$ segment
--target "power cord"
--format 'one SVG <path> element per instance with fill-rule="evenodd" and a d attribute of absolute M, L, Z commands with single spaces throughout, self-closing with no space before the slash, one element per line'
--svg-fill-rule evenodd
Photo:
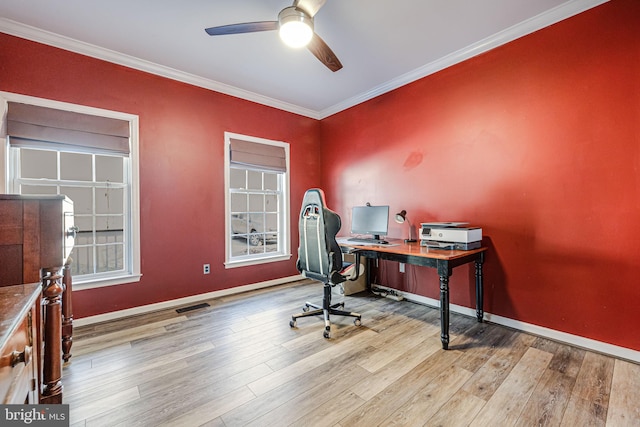
<path fill-rule="evenodd" d="M 392 289 L 387 288 L 383 288 L 376 286 L 372 286 L 370 291 L 376 295 L 384 297 L 398 301 L 404 300 L 403 296 L 396 291 Z"/>

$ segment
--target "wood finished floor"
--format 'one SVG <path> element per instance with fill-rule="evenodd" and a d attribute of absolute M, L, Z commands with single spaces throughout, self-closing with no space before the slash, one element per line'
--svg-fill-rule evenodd
<path fill-rule="evenodd" d="M 640 365 L 587 351 L 452 313 L 450 351 L 441 350 L 438 310 L 405 301 L 399 302 L 370 295 L 346 296 L 347 308 L 362 313 L 362 326 L 356 327 L 350 319 L 335 317 L 331 341 L 322 338 L 323 324 L 319 318 L 300 319 L 296 330 L 289 327 L 290 315 L 299 311 L 305 300 L 318 300 L 322 286 L 307 281 L 208 301 L 210 307 L 180 314 L 170 310 L 75 329 L 72 362 L 63 368 L 64 402 L 70 404 L 71 426 L 327 426 L 640 426 Z"/>

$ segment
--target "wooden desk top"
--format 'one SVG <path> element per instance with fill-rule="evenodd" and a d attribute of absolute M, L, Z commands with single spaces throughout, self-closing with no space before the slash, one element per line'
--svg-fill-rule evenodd
<path fill-rule="evenodd" d="M 431 248 L 424 246 L 420 246 L 420 242 L 405 243 L 403 239 L 397 239 L 385 238 L 390 244 L 360 244 L 357 242 L 346 241 L 347 237 L 338 237 L 337 239 L 340 246 L 352 248 L 367 251 L 383 252 L 393 254 L 417 256 L 434 259 L 451 260 L 470 256 L 487 250 L 487 246 L 470 250 L 448 250 Z"/>

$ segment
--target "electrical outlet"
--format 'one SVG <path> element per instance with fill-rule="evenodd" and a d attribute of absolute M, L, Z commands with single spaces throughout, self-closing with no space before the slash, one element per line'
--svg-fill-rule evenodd
<path fill-rule="evenodd" d="M 210 274 L 210 264 L 204 264 L 203 267 L 203 273 L 206 274 Z"/>
<path fill-rule="evenodd" d="M 405 263 L 399 263 L 399 269 L 400 273 L 404 273 L 405 271 Z"/>

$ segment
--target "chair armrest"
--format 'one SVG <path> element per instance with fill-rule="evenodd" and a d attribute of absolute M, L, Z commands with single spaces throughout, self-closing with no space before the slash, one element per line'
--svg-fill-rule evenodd
<path fill-rule="evenodd" d="M 343 263 L 343 268 L 341 273 L 346 272 L 348 273 L 342 275 L 350 281 L 356 281 L 359 277 L 361 273 L 360 268 L 361 264 L 360 262 L 361 256 L 358 250 L 353 251 L 349 253 L 355 256 L 354 262 L 350 263 Z M 352 266 L 354 270 L 349 271 Z"/>

